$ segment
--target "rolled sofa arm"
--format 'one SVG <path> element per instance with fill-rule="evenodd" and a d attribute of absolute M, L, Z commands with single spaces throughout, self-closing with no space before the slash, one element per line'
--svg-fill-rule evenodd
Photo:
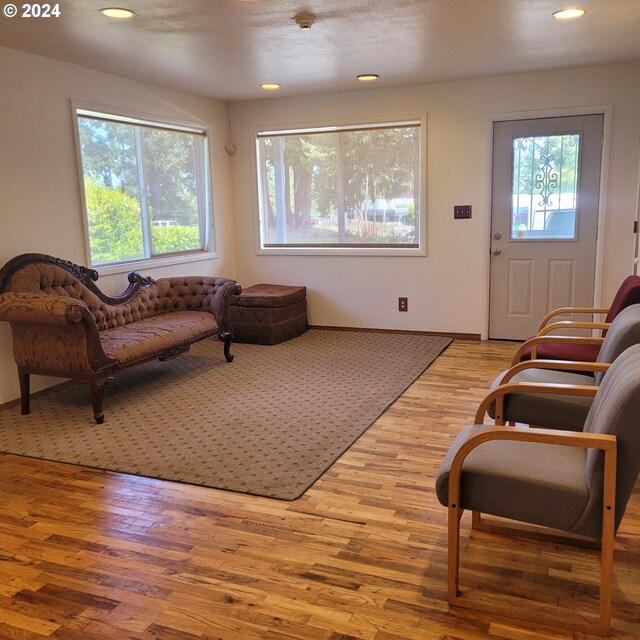
<path fill-rule="evenodd" d="M 215 316 L 220 332 L 231 332 L 232 328 L 231 323 L 231 315 L 230 308 L 232 296 L 238 295 L 242 292 L 242 288 L 240 284 L 233 280 L 220 278 L 215 278 L 216 282 L 214 286 L 216 286 L 216 290 L 210 304 L 210 312 Z"/>
<path fill-rule="evenodd" d="M 89 374 L 115 366 L 117 361 L 104 353 L 100 340 L 95 320 L 88 307 L 82 300 L 70 297 L 35 293 L 7 292 L 0 295 L 0 321 L 7 321 L 11 324 L 13 335 L 14 356 L 17 365 L 27 367 L 34 373 L 41 372 L 53 375 L 64 375 L 82 373 Z"/>
<path fill-rule="evenodd" d="M 87 305 L 82 301 L 74 298 L 43 294 L 15 292 L 0 293 L 0 320 L 17 323 L 63 325 L 79 321 L 82 307 L 88 310 Z"/>

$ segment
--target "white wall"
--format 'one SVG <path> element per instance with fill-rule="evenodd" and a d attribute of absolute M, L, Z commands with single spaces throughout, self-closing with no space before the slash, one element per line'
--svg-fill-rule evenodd
<path fill-rule="evenodd" d="M 0 47 L 0 266 L 19 253 L 34 252 L 54 255 L 87 265 L 71 104 L 71 100 L 95 103 L 149 115 L 205 124 L 210 127 L 211 139 L 213 204 L 218 258 L 142 272 L 158 277 L 181 274 L 223 275 L 234 278 L 236 274 L 235 245 L 231 192 L 230 161 L 224 150 L 228 124 L 226 103 L 167 90 L 46 58 Z M 8 323 L 0 323 L 0 404 L 19 396 L 10 331 Z M 98 283 L 107 293 L 121 292 L 127 284 L 125 274 L 102 276 Z M 34 375 L 32 386 L 34 391 L 52 382 Z"/>
<path fill-rule="evenodd" d="M 622 278 L 632 271 L 634 240 L 631 230 L 637 207 L 640 145 L 640 63 L 566 71 L 292 98 L 273 98 L 228 105 L 237 152 L 230 160 L 224 151 L 228 114 L 225 103 L 151 86 L 92 70 L 0 47 L 0 264 L 23 252 L 43 252 L 86 264 L 71 106 L 72 99 L 164 117 L 205 123 L 211 127 L 212 173 L 218 259 L 153 270 L 154 277 L 186 273 L 217 274 L 236 278 L 245 286 L 259 282 L 304 284 L 308 286 L 311 324 L 486 334 L 487 313 L 492 121 L 510 114 L 611 105 L 613 113 L 609 144 L 608 195 L 604 212 L 602 302 L 609 302 Z M 284 257 L 255 255 L 252 128 L 422 116 L 428 115 L 427 204 L 427 257 Z M 0 322 L 0 405 L 19 396 L 9 326 Z M 100 285 L 111 293 L 124 288 L 124 275 L 101 277 Z M 472 220 L 453 220 L 453 204 L 472 204 Z M 409 297 L 409 313 L 397 312 L 397 297 Z M 33 381 L 34 391 L 52 382 L 36 376 Z"/>
<path fill-rule="evenodd" d="M 634 252 L 633 221 L 636 215 L 640 145 L 640 63 L 555 72 L 540 73 L 306 97 L 279 98 L 231 104 L 232 138 L 238 150 L 232 161 L 239 280 L 246 286 L 259 282 L 305 284 L 308 288 L 310 320 L 312 324 L 481 334 L 486 337 L 488 322 L 488 262 L 490 213 L 492 121 L 535 113 L 566 115 L 566 111 L 612 105 L 606 207 L 604 211 L 601 302 L 609 303 L 622 279 L 632 271 Z M 397 258 L 294 256 L 287 257 L 256 255 L 252 179 L 253 145 L 251 129 L 290 125 L 309 125 L 421 116 L 428 115 L 427 204 L 427 257 Z M 453 220 L 453 204 L 472 204 L 472 220 Z M 397 297 L 409 297 L 409 312 L 397 312 Z"/>

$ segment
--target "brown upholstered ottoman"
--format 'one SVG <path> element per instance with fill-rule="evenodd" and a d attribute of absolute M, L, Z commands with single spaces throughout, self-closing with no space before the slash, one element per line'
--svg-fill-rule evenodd
<path fill-rule="evenodd" d="M 234 342 L 273 345 L 296 337 L 307 331 L 306 286 L 289 286 L 263 283 L 254 285 L 246 289 L 238 296 L 234 296 L 230 305 Z"/>

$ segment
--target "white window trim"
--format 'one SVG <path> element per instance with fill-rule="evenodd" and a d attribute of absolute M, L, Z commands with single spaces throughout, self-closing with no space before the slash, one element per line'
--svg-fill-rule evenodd
<path fill-rule="evenodd" d="M 92 266 L 91 268 L 95 270 L 101 275 L 109 275 L 127 273 L 134 271 L 140 271 L 152 269 L 159 267 L 165 267 L 217 259 L 218 255 L 212 252 L 201 251 L 196 253 L 190 253 L 178 255 L 172 255 L 155 258 L 147 258 L 136 261 L 132 261 L 113 264 Z"/>
<path fill-rule="evenodd" d="M 342 122 L 321 122 L 256 126 L 250 128 L 250 145 L 252 156 L 252 187 L 254 230 L 254 239 L 256 255 L 267 256 L 361 256 L 392 257 L 423 257 L 427 255 L 426 248 L 427 236 L 426 231 L 427 169 L 427 114 L 418 115 L 410 115 L 383 117 L 372 119 L 355 119 Z M 401 125 L 409 122 L 420 122 L 419 164 L 420 184 L 419 215 L 419 248 L 375 247 L 262 247 L 261 238 L 262 231 L 261 226 L 259 195 L 259 173 L 256 143 L 259 134 L 271 134 L 276 135 L 280 132 L 302 131 L 341 128 L 358 128 L 365 129 L 369 127 Z"/>
<path fill-rule="evenodd" d="M 76 151 L 76 161 L 79 179 L 79 190 L 81 201 L 81 212 L 84 235 L 86 263 L 102 275 L 126 273 L 131 271 L 176 265 L 193 262 L 217 259 L 215 225 L 212 189 L 212 163 L 210 137 L 210 127 L 205 123 L 183 120 L 123 109 L 107 105 L 70 100 Z M 205 179 L 205 228 L 204 249 L 177 254 L 170 254 L 105 265 L 92 265 L 85 191 L 78 118 L 78 110 L 100 114 L 107 114 L 126 123 L 137 124 L 164 125 L 177 131 L 195 131 L 204 133 L 205 139 L 204 157 L 205 161 L 204 175 Z"/>

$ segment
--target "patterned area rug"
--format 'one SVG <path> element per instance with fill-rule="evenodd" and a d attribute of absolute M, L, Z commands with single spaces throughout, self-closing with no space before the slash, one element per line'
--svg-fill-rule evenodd
<path fill-rule="evenodd" d="M 21 416 L 17 405 L 0 411 L 0 451 L 16 454 L 288 500 L 298 498 L 380 415 L 422 373 L 451 342 L 449 338 L 386 333 L 310 330 L 301 337 L 276 346 L 233 344 L 234 363 L 225 363 L 220 342 L 211 339 L 194 346 L 188 354 L 166 362 L 156 362 L 121 372 L 105 391 L 105 424 L 95 425 L 86 386 L 73 383 L 62 384 L 32 399 L 30 416 Z"/>

